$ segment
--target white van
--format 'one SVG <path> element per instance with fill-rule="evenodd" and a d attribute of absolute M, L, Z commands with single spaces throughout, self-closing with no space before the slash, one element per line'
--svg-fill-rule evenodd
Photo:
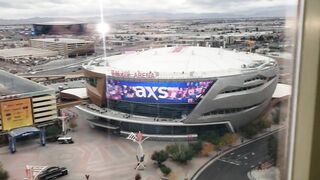
<path fill-rule="evenodd" d="M 57 139 L 58 143 L 63 144 L 70 144 L 74 143 L 73 139 L 71 138 L 73 137 L 60 137 Z"/>

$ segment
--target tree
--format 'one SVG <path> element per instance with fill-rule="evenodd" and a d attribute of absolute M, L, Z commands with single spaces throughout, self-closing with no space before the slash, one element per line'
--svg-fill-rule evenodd
<path fill-rule="evenodd" d="M 166 151 L 162 150 L 160 151 L 154 151 L 154 152 L 151 157 L 152 160 L 156 161 L 159 167 L 161 166 L 163 162 L 164 162 L 168 159 L 169 155 Z"/>
<path fill-rule="evenodd" d="M 175 144 L 173 145 L 168 145 L 166 148 L 166 149 L 170 156 L 172 160 L 178 162 L 182 164 L 185 164 L 193 158 L 194 152 L 193 152 L 191 147 L 187 145 L 183 144 Z"/>
<path fill-rule="evenodd" d="M 8 180 L 9 179 L 9 175 L 7 171 L 3 169 L 1 162 L 0 164 L 0 180 Z"/>

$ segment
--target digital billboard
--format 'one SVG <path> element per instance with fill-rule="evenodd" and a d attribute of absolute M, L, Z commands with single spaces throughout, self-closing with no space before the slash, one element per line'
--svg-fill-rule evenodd
<path fill-rule="evenodd" d="M 197 103 L 200 97 L 205 94 L 208 89 L 213 83 L 213 81 L 204 81 L 172 82 L 137 82 L 131 81 L 111 80 L 107 80 L 106 93 L 107 99 L 129 101 L 135 102 L 154 103 L 175 103 L 190 104 Z"/>
<path fill-rule="evenodd" d="M 9 130 L 20 127 L 33 125 L 33 119 L 32 115 L 31 102 L 29 98 L 24 99 L 15 100 L 0 102 L 1 113 L 3 130 Z"/>

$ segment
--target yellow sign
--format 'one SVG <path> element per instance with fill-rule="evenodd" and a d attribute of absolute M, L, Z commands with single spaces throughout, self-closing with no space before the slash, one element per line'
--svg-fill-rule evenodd
<path fill-rule="evenodd" d="M 31 102 L 29 98 L 25 99 L 13 100 L 10 101 L 0 102 L 1 115 L 3 130 L 9 130 L 20 127 L 33 125 L 33 119 L 32 115 Z"/>

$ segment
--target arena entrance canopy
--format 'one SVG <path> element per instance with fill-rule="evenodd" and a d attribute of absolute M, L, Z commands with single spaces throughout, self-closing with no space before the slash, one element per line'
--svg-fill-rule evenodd
<path fill-rule="evenodd" d="M 23 128 L 19 128 L 11 130 L 8 134 L 9 142 L 9 148 L 11 153 L 15 153 L 16 151 L 16 139 L 28 136 L 38 135 L 39 133 L 40 137 L 40 144 L 43 146 L 45 146 L 46 142 L 45 137 L 45 133 L 44 129 L 41 129 L 41 130 L 35 127 L 21 127 Z"/>

